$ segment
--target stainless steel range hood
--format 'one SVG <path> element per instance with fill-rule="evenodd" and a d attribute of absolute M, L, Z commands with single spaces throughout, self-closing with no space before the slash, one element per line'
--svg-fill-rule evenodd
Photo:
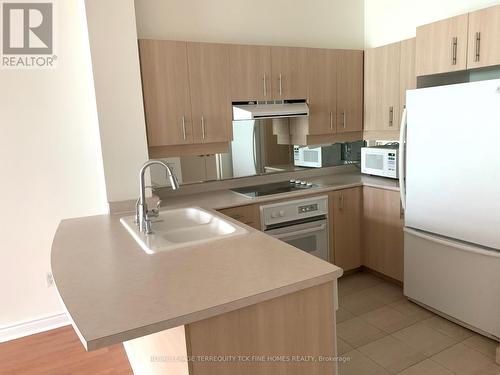
<path fill-rule="evenodd" d="M 309 116 L 309 108 L 305 100 L 293 100 L 288 101 L 264 102 L 243 102 L 233 103 L 233 121 L 243 120 L 284 118 L 307 117 Z"/>

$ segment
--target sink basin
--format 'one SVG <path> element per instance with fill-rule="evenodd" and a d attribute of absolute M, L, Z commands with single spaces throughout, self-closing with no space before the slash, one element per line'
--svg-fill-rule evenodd
<path fill-rule="evenodd" d="M 150 254 L 208 242 L 219 239 L 226 238 L 247 233 L 247 230 L 210 212 L 197 207 L 191 207 L 178 209 L 161 211 L 158 217 L 152 219 L 152 227 L 153 233 L 147 235 L 139 231 L 138 226 L 134 223 L 135 215 L 121 218 L 120 221 L 139 244 L 146 253 Z"/>

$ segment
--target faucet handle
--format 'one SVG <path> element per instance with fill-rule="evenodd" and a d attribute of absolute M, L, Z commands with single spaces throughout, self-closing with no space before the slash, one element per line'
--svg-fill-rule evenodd
<path fill-rule="evenodd" d="M 145 232 L 146 234 L 150 234 L 153 233 L 151 224 L 151 220 L 148 218 L 146 218 L 145 223 Z"/>
<path fill-rule="evenodd" d="M 139 207 L 140 197 L 139 197 L 136 202 L 135 207 L 135 224 L 139 225 Z"/>
<path fill-rule="evenodd" d="M 156 204 L 156 208 L 159 212 L 161 206 L 162 200 L 160 199 L 159 198 Z"/>

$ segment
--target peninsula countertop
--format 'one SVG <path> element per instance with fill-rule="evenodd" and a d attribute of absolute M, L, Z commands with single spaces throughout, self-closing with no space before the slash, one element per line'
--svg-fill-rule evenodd
<path fill-rule="evenodd" d="M 248 230 L 247 234 L 209 242 L 194 246 L 149 255 L 144 252 L 118 220 L 122 215 L 114 214 L 64 220 L 60 223 L 53 243 L 51 257 L 52 270 L 57 288 L 82 342 L 88 351 L 204 319 L 337 279 L 343 274 L 340 268 L 306 253 L 272 237 L 238 223 Z"/>

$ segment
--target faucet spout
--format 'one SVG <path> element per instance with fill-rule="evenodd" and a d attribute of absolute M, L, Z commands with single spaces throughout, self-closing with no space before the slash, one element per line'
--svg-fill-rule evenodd
<path fill-rule="evenodd" d="M 151 228 L 151 224 L 148 215 L 148 209 L 146 201 L 145 190 L 146 190 L 145 183 L 145 171 L 153 165 L 159 165 L 166 169 L 166 177 L 169 181 L 173 190 L 179 189 L 179 184 L 177 178 L 170 167 L 164 162 L 160 160 L 150 160 L 143 164 L 139 172 L 139 180 L 140 194 L 137 206 L 136 207 L 136 216 L 138 219 L 138 223 L 140 231 L 150 234 L 152 232 Z"/>

